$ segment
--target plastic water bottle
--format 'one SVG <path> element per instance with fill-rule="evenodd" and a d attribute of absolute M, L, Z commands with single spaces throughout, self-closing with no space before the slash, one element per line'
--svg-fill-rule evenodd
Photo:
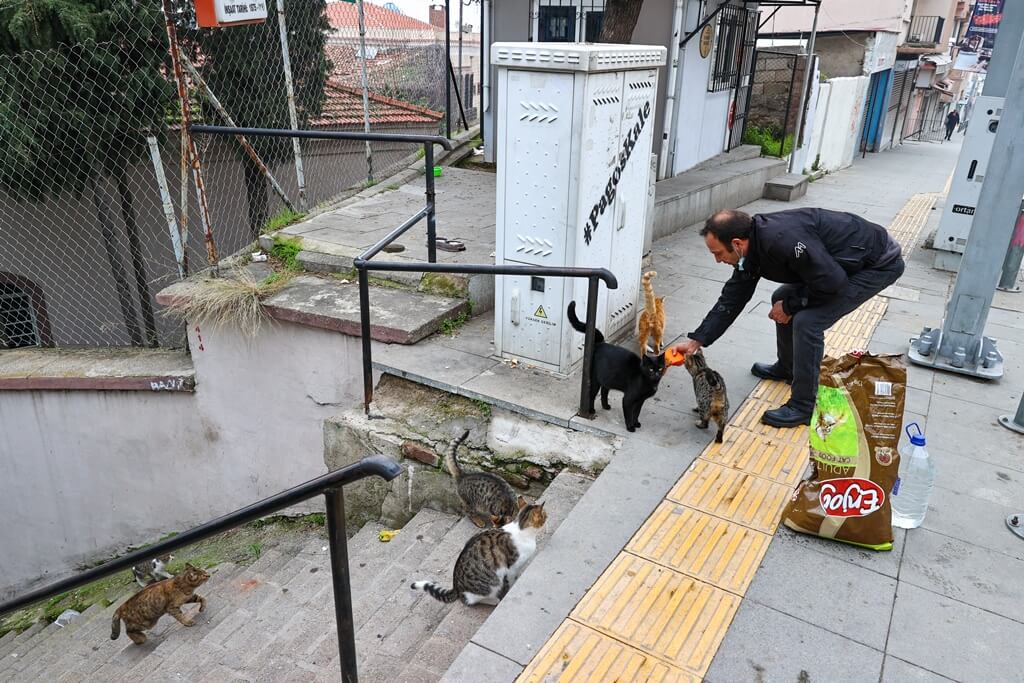
<path fill-rule="evenodd" d="M 892 493 L 892 526 L 908 529 L 920 527 L 927 512 L 929 499 L 934 484 L 935 468 L 926 448 L 926 440 L 917 423 L 912 423 L 905 428 L 911 443 L 900 450 L 901 459 L 898 478 Z"/>

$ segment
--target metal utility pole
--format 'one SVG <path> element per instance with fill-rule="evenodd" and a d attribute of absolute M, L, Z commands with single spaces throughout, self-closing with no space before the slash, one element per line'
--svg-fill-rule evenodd
<path fill-rule="evenodd" d="M 1018 293 L 1020 289 L 1016 284 L 1022 261 L 1024 257 L 1024 201 L 1021 203 L 1021 213 L 1018 217 L 1014 230 L 1009 249 L 1003 262 L 1002 273 L 997 288 L 1002 291 Z"/>
<path fill-rule="evenodd" d="M 814 61 L 814 52 L 817 26 L 820 8 L 820 0 L 815 5 L 814 15 L 804 68 L 805 72 L 797 112 L 797 119 L 795 127 L 793 144 L 790 154 L 788 173 L 799 173 L 804 169 L 794 169 L 796 157 L 796 151 L 799 146 L 804 126 L 804 109 L 808 92 L 810 88 L 810 80 L 813 76 L 812 69 Z M 785 134 L 785 128 L 782 132 L 783 140 L 782 145 L 784 148 Z"/>
<path fill-rule="evenodd" d="M 444 10 L 445 52 L 445 74 L 444 78 L 445 84 L 445 137 L 451 138 L 451 83 L 449 80 L 452 70 L 450 50 L 451 46 L 450 39 L 450 0 L 445 0 Z M 431 172 L 431 168 L 427 168 L 427 174 Z"/>
<path fill-rule="evenodd" d="M 361 80 L 363 103 L 364 132 L 370 134 L 370 120 L 368 92 L 367 67 L 366 63 L 367 57 L 365 37 L 365 20 L 363 0 L 357 0 L 359 38 L 360 36 L 360 52 Z M 371 143 L 368 139 L 365 143 L 366 152 L 367 180 L 368 185 L 373 182 L 373 163 Z"/>
<path fill-rule="evenodd" d="M 1024 66 L 1024 41 L 1020 40 L 1020 28 L 1024 23 L 1024 3 L 1007 3 L 995 45 L 986 83 L 986 95 L 1004 96 L 1002 107 L 994 104 L 975 112 L 973 126 L 986 126 L 995 133 L 991 155 L 986 169 L 969 236 L 951 297 L 948 302 L 941 329 L 926 328 L 918 338 L 912 340 L 908 357 L 916 364 L 987 379 L 997 379 L 1003 375 L 1003 358 L 997 349 L 995 340 L 984 335 L 985 324 L 1011 238 L 1011 228 L 1018 218 L 1024 187 L 1024 79 L 1019 76 Z"/>
<path fill-rule="evenodd" d="M 277 8 L 280 40 L 290 124 L 292 130 L 298 130 L 297 115 L 288 41 L 284 0 L 278 0 Z M 293 151 L 299 198 L 299 205 L 302 211 L 308 210 L 301 145 L 298 138 L 292 138 Z"/>

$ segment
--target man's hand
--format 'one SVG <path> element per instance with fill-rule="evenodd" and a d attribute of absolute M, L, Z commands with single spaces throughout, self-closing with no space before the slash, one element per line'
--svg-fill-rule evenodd
<path fill-rule="evenodd" d="M 685 355 L 690 355 L 698 351 L 702 346 L 702 344 L 696 340 L 692 339 L 685 339 L 685 340 L 675 345 L 674 348 L 676 351 Z"/>
<path fill-rule="evenodd" d="M 787 324 L 792 320 L 792 316 L 785 313 L 781 300 L 774 303 L 768 315 L 769 318 L 775 322 L 781 324 Z"/>

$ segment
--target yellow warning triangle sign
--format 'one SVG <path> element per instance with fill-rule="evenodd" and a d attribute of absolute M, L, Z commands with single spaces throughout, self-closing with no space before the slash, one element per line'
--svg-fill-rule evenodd
<path fill-rule="evenodd" d="M 534 315 L 535 317 L 547 319 L 547 316 L 542 305 L 540 307 L 539 305 Z"/>

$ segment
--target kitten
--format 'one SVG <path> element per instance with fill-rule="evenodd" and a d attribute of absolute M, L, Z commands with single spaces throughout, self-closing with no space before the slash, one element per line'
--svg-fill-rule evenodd
<path fill-rule="evenodd" d="M 623 392 L 622 407 L 627 430 L 632 432 L 641 426 L 638 417 L 645 401 L 655 394 L 659 383 L 667 367 L 664 355 L 651 356 L 646 354 L 639 356 L 624 348 L 606 343 L 601 331 L 595 331 L 595 345 L 591 379 L 591 394 L 589 398 L 589 410 L 593 412 L 595 398 L 600 390 L 603 409 L 609 409 L 608 396 L 610 388 Z M 570 323 L 577 331 L 585 333 L 585 325 L 576 317 L 574 301 L 569 304 L 567 313 Z"/>
<path fill-rule="evenodd" d="M 638 326 L 639 334 L 639 344 L 640 354 L 644 355 L 646 351 L 648 338 L 653 337 L 652 351 L 656 355 L 661 354 L 665 322 L 664 305 L 664 297 L 655 297 L 653 288 L 650 282 L 651 278 L 658 276 L 655 271 L 649 271 L 643 275 L 642 282 L 645 298 L 645 308 L 640 314 Z"/>
<path fill-rule="evenodd" d="M 699 413 L 701 419 L 696 425 L 702 429 L 707 429 L 710 420 L 714 420 L 719 427 L 715 439 L 717 443 L 722 443 L 724 430 L 729 414 L 729 405 L 724 381 L 721 375 L 707 366 L 706 361 L 701 351 L 686 356 L 684 365 L 693 378 L 695 396 L 698 404 L 694 411 Z"/>
<path fill-rule="evenodd" d="M 516 494 L 505 480 L 492 473 L 480 471 L 465 472 L 458 463 L 455 452 L 469 435 L 468 429 L 452 446 L 445 459 L 446 465 L 455 481 L 458 494 L 465 506 L 467 515 L 476 526 L 482 528 L 488 525 L 501 526 L 514 520 L 525 501 L 521 497 L 517 498 Z"/>
<path fill-rule="evenodd" d="M 137 645 L 145 644 L 147 638 L 143 631 L 152 628 L 164 614 L 169 614 L 183 625 L 189 627 L 194 625 L 194 619 L 185 618 L 181 610 L 181 606 L 188 603 L 199 603 L 199 613 L 205 610 L 206 600 L 194 592 L 196 588 L 204 583 L 210 578 L 210 574 L 187 563 L 184 571 L 171 579 L 150 584 L 130 598 L 115 611 L 112 621 L 111 639 L 116 640 L 120 635 L 120 621 L 124 621 L 127 635 Z"/>
<path fill-rule="evenodd" d="M 449 603 L 461 599 L 466 606 L 478 603 L 496 605 L 507 593 L 536 549 L 536 534 L 548 519 L 542 505 L 524 505 L 520 510 L 516 519 L 500 528 L 486 530 L 475 535 L 466 543 L 455 564 L 453 575 L 453 587 L 447 590 L 430 581 L 417 581 L 410 586 L 415 590 L 423 590 L 440 602 Z"/>
<path fill-rule="evenodd" d="M 173 575 L 166 570 L 166 566 L 174 559 L 172 554 L 166 554 L 138 564 L 133 567 L 132 571 L 137 583 L 143 588 L 152 583 L 164 579 L 173 578 Z"/>

